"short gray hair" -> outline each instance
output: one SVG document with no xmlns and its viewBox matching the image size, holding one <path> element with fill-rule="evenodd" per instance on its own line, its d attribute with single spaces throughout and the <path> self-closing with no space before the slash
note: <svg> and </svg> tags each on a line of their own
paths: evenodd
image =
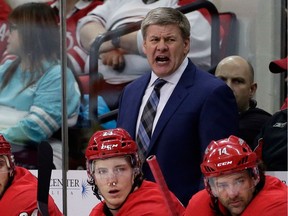
<svg viewBox="0 0 288 216">
<path fill-rule="evenodd" d="M 160 7 L 150 10 L 144 19 L 141 24 L 141 29 L 143 38 L 145 39 L 147 35 L 147 28 L 151 25 L 176 25 L 179 27 L 183 39 L 186 39 L 190 37 L 190 25 L 189 21 L 185 15 L 178 10 L 174 8 L 168 7 Z"/>
</svg>

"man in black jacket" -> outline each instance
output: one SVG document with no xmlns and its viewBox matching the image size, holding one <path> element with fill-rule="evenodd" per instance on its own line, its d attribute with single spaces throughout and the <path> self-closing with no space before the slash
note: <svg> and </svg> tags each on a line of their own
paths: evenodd
<svg viewBox="0 0 288 216">
<path fill-rule="evenodd" d="M 279 111 L 276 112 L 267 123 L 266 123 L 257 137 L 257 145 L 256 150 L 258 154 L 262 155 L 262 159 L 266 167 L 266 170 L 271 171 L 287 171 L 287 97 L 284 102 Z M 286 73 L 287 78 L 287 63 L 288 57 L 272 61 L 269 65 L 269 68 L 272 73 Z"/>
<path fill-rule="evenodd" d="M 216 76 L 221 79 L 232 89 L 235 96 L 238 108 L 239 114 L 239 137 L 245 140 L 250 147 L 252 147 L 256 137 L 259 133 L 262 127 L 272 115 L 262 109 L 256 107 L 257 103 L 255 99 L 253 99 L 257 89 L 257 84 L 254 80 L 254 71 L 252 65 L 248 61 L 243 58 L 239 56 L 229 56 L 220 61 L 216 68 L 215 75 Z"/>
</svg>

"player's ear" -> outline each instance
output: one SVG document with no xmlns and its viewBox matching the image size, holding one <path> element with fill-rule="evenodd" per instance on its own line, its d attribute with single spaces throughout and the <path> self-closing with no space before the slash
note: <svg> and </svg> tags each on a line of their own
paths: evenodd
<svg viewBox="0 0 288 216">
<path fill-rule="evenodd" d="M 134 177 L 138 175 L 140 173 L 140 169 L 139 168 L 135 168 L 133 169 Z"/>
<path fill-rule="evenodd" d="M 253 173 L 253 183 L 255 187 L 259 182 L 260 180 L 259 170 L 258 167 L 254 167 L 252 171 Z"/>
</svg>

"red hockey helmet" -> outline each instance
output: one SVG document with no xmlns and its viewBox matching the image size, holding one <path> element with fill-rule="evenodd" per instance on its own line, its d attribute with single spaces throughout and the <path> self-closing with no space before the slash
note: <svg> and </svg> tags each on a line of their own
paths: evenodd
<svg viewBox="0 0 288 216">
<path fill-rule="evenodd" d="M 11 151 L 11 147 L 10 143 L 7 142 L 3 136 L 4 135 L 0 135 L 0 155 L 6 156 L 5 157 L 6 163 L 9 169 L 13 172 L 14 172 L 15 167 L 14 158 Z"/>
<path fill-rule="evenodd" d="M 233 135 L 228 138 L 216 141 L 212 141 L 208 146 L 205 153 L 203 161 L 201 165 L 201 170 L 203 174 L 206 178 L 215 177 L 226 173 L 230 173 L 244 170 L 248 168 L 255 168 L 257 165 L 257 158 L 256 153 L 253 152 L 245 141 Z"/>
<path fill-rule="evenodd" d="M 111 129 L 98 131 L 92 135 L 90 139 L 85 153 L 86 159 L 86 163 L 88 175 L 91 175 L 91 164 L 93 160 L 98 159 L 104 159 L 112 157 L 120 156 L 131 155 L 137 160 L 133 163 L 139 167 L 140 160 L 137 151 L 137 145 L 131 137 L 127 131 L 121 128 L 117 128 L 115 129 Z"/>
</svg>

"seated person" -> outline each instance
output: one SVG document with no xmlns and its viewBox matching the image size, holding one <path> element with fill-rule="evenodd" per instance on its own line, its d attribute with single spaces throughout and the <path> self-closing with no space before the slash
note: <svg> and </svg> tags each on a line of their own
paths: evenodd
<svg viewBox="0 0 288 216">
<path fill-rule="evenodd" d="M 252 151 L 245 141 L 235 136 L 230 136 L 229 138 L 211 142 L 207 148 L 201 166 L 201 170 L 204 176 L 204 181 L 206 188 L 195 194 L 190 200 L 185 212 L 185 216 L 210 216 L 225 215 L 258 216 L 287 215 L 287 186 L 276 177 L 265 175 L 261 162 L 257 158 L 256 153 Z"/>
<path fill-rule="evenodd" d="M 10 145 L 1 134 L 0 136 L 0 197 L 0 203 L 1 215 L 10 216 L 15 215 L 38 215 L 40 214 L 37 203 L 37 184 L 38 186 L 37 178 L 24 168 L 16 166 L 14 160 Z M 61 216 L 63 215 L 59 210 L 52 197 L 49 194 L 48 201 L 48 210 L 50 216 Z"/>
<path fill-rule="evenodd" d="M 8 21 L 8 17 L 11 11 L 11 9 L 8 4 L 7 4 L 5 0 L 0 0 L 0 6 L 1 10 L 0 17 L 0 28 L 1 32 L 0 41 L 0 63 L 2 59 L 7 46 L 8 34 L 9 28 Z"/>
<path fill-rule="evenodd" d="M 269 120 L 263 127 L 260 132 L 257 136 L 256 151 L 260 153 L 264 164 L 266 168 L 266 170 L 271 171 L 288 171 L 287 164 L 287 96 L 279 111 L 273 114 Z M 285 81 L 287 82 L 287 64 L 288 58 L 284 58 L 272 61 L 269 65 L 269 68 L 272 73 L 286 73 L 286 77 Z"/>
<path fill-rule="evenodd" d="M 87 53 L 81 48 L 77 42 L 76 37 L 76 27 L 78 20 L 85 16 L 96 7 L 101 4 L 102 4 L 103 0 L 70 0 L 66 2 L 66 29 L 67 51 L 67 59 L 70 67 L 74 73 L 78 75 L 84 73 L 85 62 L 87 58 Z M 35 2 L 47 2 L 56 12 L 56 13 L 60 15 L 59 10 L 60 4 L 60 0 L 33 0 L 35 1 L 29 0 L 6 0 L 9 5 L 14 8 L 24 3 Z"/>
<path fill-rule="evenodd" d="M 13 145 L 13 151 L 18 163 L 25 164 L 30 168 L 35 167 L 36 160 L 36 156 L 31 155 L 38 143 L 49 138 L 61 127 L 62 119 L 61 70 L 59 55 L 59 28 L 54 10 L 45 3 L 29 3 L 18 6 L 14 9 L 9 16 L 10 30 L 8 41 L 7 52 L 17 56 L 16 60 L 7 60 L 4 64 L 0 65 L 0 132 L 5 138 L 9 142 Z M 68 124 L 70 126 L 75 125 L 78 117 L 80 102 L 80 94 L 78 85 L 72 72 L 68 68 L 66 84 L 68 90 L 66 95 Z M 57 149 L 61 148 L 61 143 L 57 143 L 51 147 Z"/>
<path fill-rule="evenodd" d="M 288 57 L 280 59 L 278 59 L 270 62 L 269 67 L 270 72 L 274 73 L 275 74 L 280 73 L 285 74 L 285 81 L 287 86 L 287 71 Z M 280 109 L 282 110 L 287 109 L 288 104 L 287 93 L 287 88 L 286 90 L 286 97 Z"/>
<path fill-rule="evenodd" d="M 70 64 L 70 67 L 77 75 L 85 73 L 85 63 L 87 59 L 87 54 L 79 45 L 76 38 L 76 28 L 78 20 L 87 15 L 91 11 L 99 5 L 101 5 L 103 1 L 101 0 L 71 0 L 66 2 L 66 30 L 67 50 L 67 54 L 68 60 Z M 52 0 L 51 7 L 55 9 L 59 14 L 60 0 Z"/>
<path fill-rule="evenodd" d="M 178 0 L 156 1 L 150 1 L 134 0 L 130 1 L 122 0 L 106 0 L 103 5 L 97 7 L 84 18 L 79 21 L 77 28 L 77 37 L 84 48 L 87 52 L 90 50 L 91 45 L 97 36 L 111 30 L 117 29 L 123 25 L 139 21 L 141 21 L 151 9 L 159 7 L 179 7 Z M 115 38 L 116 40 L 109 41 L 103 44 L 100 49 L 101 55 L 101 60 L 99 60 L 99 66 L 98 71 L 103 74 L 104 79 L 107 83 L 115 85 L 118 84 L 127 83 L 137 78 L 151 69 L 144 54 L 142 47 L 142 36 L 140 30 L 126 36 L 128 37 Z M 199 11 L 195 11 L 186 15 L 191 25 L 191 37 L 190 51 L 188 55 L 197 66 L 204 68 L 210 68 L 211 40 L 211 26 L 205 17 L 199 12 Z M 110 53 L 104 53 L 109 50 L 113 50 L 114 56 Z"/>
<path fill-rule="evenodd" d="M 99 131 L 93 134 L 89 141 L 86 151 L 86 160 L 88 179 L 89 184 L 92 185 L 92 190 L 96 196 L 101 202 L 92 209 L 90 216 L 111 215 L 147 215 L 151 216 L 155 215 L 170 215 L 171 211 L 177 213 L 172 215 L 183 215 L 184 211 L 184 207 L 170 191 L 172 202 L 175 206 L 168 206 L 165 201 L 165 197 L 163 197 L 158 185 L 156 183 L 144 180 L 141 168 L 142 164 L 139 158 L 137 146 L 135 142 L 125 129 L 117 128 L 115 129 Z"/>
<path fill-rule="evenodd" d="M 267 171 L 288 171 L 287 164 L 287 108 L 274 113 L 272 116 L 265 124 L 256 138 L 257 142 L 255 147 L 252 147 L 260 154 L 264 164 Z"/>
<path fill-rule="evenodd" d="M 250 147 L 252 147 L 256 137 L 259 133 L 263 125 L 271 118 L 271 114 L 257 107 L 256 108 L 257 103 L 255 99 L 253 99 L 257 89 L 257 84 L 254 80 L 254 70 L 252 66 L 248 61 L 243 58 L 239 56 L 228 56 L 219 62 L 216 68 L 215 75 L 221 79 L 232 89 L 235 96 L 238 108 L 239 114 L 239 133 L 238 135 L 248 143 Z"/>
</svg>

